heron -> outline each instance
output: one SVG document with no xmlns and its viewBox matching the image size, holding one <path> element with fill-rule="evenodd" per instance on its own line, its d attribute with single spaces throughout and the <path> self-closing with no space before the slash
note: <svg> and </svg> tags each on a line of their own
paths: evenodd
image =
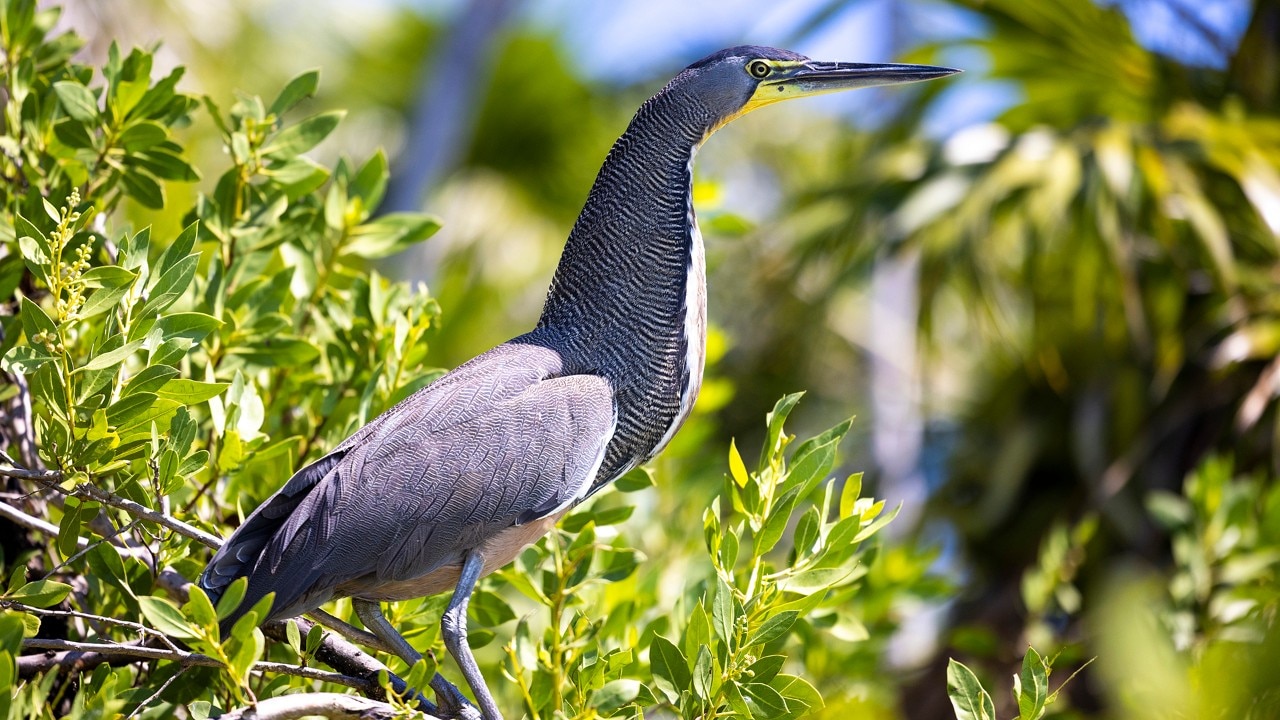
<svg viewBox="0 0 1280 720">
<path fill-rule="evenodd" d="M 467 643 L 467 603 L 479 579 L 505 565 L 549 530 L 567 511 L 662 451 L 691 412 L 701 384 L 705 361 L 706 295 L 704 250 L 691 199 L 693 155 L 713 132 L 751 110 L 784 100 L 850 89 L 930 80 L 959 71 L 930 65 L 817 62 L 795 52 L 760 46 L 739 46 L 719 51 L 691 64 L 644 103 L 609 152 L 569 235 L 535 328 L 472 359 L 383 413 L 322 457 L 305 466 L 250 515 L 215 554 L 198 582 L 215 599 L 238 577 L 249 578 L 241 609 L 223 620 L 224 633 L 247 608 L 274 592 L 268 621 L 309 613 L 333 598 L 348 597 L 367 628 L 411 665 L 420 655 L 389 625 L 380 604 L 454 591 L 441 619 L 441 634 L 486 720 L 502 718 Z"/>
</svg>

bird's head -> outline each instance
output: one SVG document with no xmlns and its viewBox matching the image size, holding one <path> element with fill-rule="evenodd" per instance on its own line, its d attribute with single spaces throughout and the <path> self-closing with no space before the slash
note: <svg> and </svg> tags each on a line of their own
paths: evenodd
<svg viewBox="0 0 1280 720">
<path fill-rule="evenodd" d="M 695 98 L 716 116 L 707 134 L 753 109 L 785 100 L 851 89 L 929 80 L 961 72 L 950 68 L 922 65 L 877 63 L 818 62 L 791 51 L 759 46 L 738 46 L 714 53 L 690 65 L 668 86 L 668 90 L 680 90 Z"/>
</svg>

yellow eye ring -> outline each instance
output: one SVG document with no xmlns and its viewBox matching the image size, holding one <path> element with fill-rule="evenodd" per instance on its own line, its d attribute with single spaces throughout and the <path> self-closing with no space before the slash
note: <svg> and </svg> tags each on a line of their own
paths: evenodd
<svg viewBox="0 0 1280 720">
<path fill-rule="evenodd" d="M 748 73 L 753 77 L 757 79 L 762 79 L 766 77 L 771 73 L 772 69 L 771 65 L 765 61 L 757 59 L 748 63 L 747 68 Z"/>
</svg>

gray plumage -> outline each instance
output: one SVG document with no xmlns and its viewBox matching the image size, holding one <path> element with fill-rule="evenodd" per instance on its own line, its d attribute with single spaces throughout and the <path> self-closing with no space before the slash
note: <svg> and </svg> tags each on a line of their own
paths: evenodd
<svg viewBox="0 0 1280 720">
<path fill-rule="evenodd" d="M 486 720 L 502 717 L 466 644 L 466 603 L 478 577 L 505 564 L 572 506 L 658 453 L 688 416 L 701 384 L 705 351 L 706 292 L 702 242 L 690 200 L 694 151 L 717 128 L 750 110 L 785 99 L 845 89 L 937 78 L 956 71 L 928 66 L 816 63 L 789 51 L 745 45 L 718 52 L 688 67 L 643 105 L 609 153 L 566 244 L 536 328 L 468 362 L 384 413 L 322 458 L 302 469 L 248 518 L 215 555 L 199 582 L 215 598 L 239 576 L 249 578 L 242 610 L 222 621 L 224 630 L 268 592 L 276 593 L 269 620 L 304 613 L 339 595 L 354 597 L 357 614 L 382 642 L 412 666 L 418 653 L 391 628 L 373 601 L 405 599 L 457 588 L 442 619 L 442 637 L 472 688 Z M 457 690 L 438 676 L 431 682 L 442 702 L 457 710 Z"/>
<path fill-rule="evenodd" d="M 463 553 L 502 528 L 549 513 L 572 501 L 595 468 L 614 421 L 609 388 L 599 376 L 564 374 L 557 352 L 517 339 L 477 357 L 383 414 L 322 458 L 299 471 L 285 486 L 254 512 L 218 552 L 201 579 L 201 586 L 216 595 L 241 574 L 250 577 L 244 609 L 269 592 L 277 593 L 271 617 L 292 617 L 327 602 L 340 586 L 359 587 L 367 599 L 383 599 L 379 586 L 423 576 L 445 565 L 461 565 Z"/>
<path fill-rule="evenodd" d="M 330 600 L 340 588 L 367 599 L 379 599 L 378 586 L 429 574 L 444 566 L 460 565 L 462 554 L 499 530 L 547 516 L 590 495 L 657 453 L 689 412 L 701 382 L 705 323 L 705 278 L 691 200 L 692 154 L 725 113 L 687 83 L 702 65 L 694 65 L 645 103 L 610 151 L 567 242 L 537 328 L 470 361 L 384 413 L 324 457 L 299 471 L 283 488 L 257 509 L 218 551 L 199 583 L 215 597 L 238 576 L 250 577 L 244 610 L 270 591 L 277 593 L 270 619 L 299 615 Z M 744 95 L 720 104 L 741 106 Z"/>
</svg>

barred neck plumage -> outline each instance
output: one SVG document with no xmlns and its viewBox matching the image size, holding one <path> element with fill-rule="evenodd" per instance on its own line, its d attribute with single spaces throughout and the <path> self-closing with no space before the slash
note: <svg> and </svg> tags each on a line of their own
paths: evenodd
<svg viewBox="0 0 1280 720">
<path fill-rule="evenodd" d="M 551 338 L 564 359 L 566 373 L 597 373 L 613 384 L 619 424 L 596 480 L 600 486 L 659 452 L 687 415 L 701 382 L 705 341 L 705 281 L 701 239 L 696 228 L 691 201 L 692 159 L 698 146 L 714 127 L 716 117 L 674 81 L 642 106 L 629 126 L 610 151 L 567 242 L 549 292 L 535 335 Z"/>
</svg>

